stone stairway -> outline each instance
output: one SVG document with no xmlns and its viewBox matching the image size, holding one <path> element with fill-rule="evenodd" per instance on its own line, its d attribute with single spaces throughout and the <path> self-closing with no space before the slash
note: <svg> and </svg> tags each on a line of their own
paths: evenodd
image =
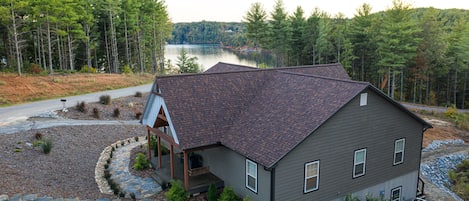
<svg viewBox="0 0 469 201">
<path fill-rule="evenodd" d="M 121 199 L 117 198 L 101 198 L 93 200 L 94 199 L 89 199 L 69 198 L 60 198 L 44 197 L 40 197 L 36 194 L 29 194 L 25 195 L 17 194 L 10 197 L 7 195 L 0 195 L 0 201 L 121 201 Z M 152 199 L 140 199 L 138 200 L 145 201 L 152 201 Z M 124 199 L 127 200 L 129 199 Z"/>
</svg>

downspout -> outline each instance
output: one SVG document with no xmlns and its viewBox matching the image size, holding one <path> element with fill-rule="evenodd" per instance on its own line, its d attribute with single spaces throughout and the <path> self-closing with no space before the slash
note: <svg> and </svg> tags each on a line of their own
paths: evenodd
<svg viewBox="0 0 469 201">
<path fill-rule="evenodd" d="M 275 200 L 275 183 L 276 185 L 275 178 L 275 169 L 274 166 L 271 170 L 271 183 L 270 187 L 271 185 L 270 194 L 270 200 L 273 201 Z"/>
</svg>

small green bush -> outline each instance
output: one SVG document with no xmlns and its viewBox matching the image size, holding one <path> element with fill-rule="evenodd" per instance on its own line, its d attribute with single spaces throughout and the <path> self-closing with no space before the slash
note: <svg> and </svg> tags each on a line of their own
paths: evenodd
<svg viewBox="0 0 469 201">
<path fill-rule="evenodd" d="M 133 168 L 137 170 L 141 170 L 145 169 L 149 167 L 149 162 L 146 157 L 143 153 L 138 153 L 136 159 L 135 163 L 133 167 Z"/>
<path fill-rule="evenodd" d="M 232 187 L 225 187 L 223 191 L 220 196 L 219 201 L 238 201 L 239 199 L 237 195 L 235 193 Z"/>
<path fill-rule="evenodd" d="M 181 181 L 179 180 L 173 180 L 170 182 L 171 186 L 171 187 L 169 191 L 165 193 L 165 196 L 168 201 L 184 201 L 188 199 L 189 194 L 184 189 Z"/>
<path fill-rule="evenodd" d="M 84 66 L 80 69 L 79 73 L 97 73 L 97 72 L 96 68 L 94 68 L 86 65 Z"/>
<path fill-rule="evenodd" d="M 217 192 L 217 190 L 214 183 L 212 182 L 211 182 L 208 189 L 207 194 L 207 200 L 210 201 L 217 201 L 218 197 Z"/>
<path fill-rule="evenodd" d="M 34 141 L 33 142 L 33 147 L 37 147 L 41 145 L 42 144 L 42 140 L 36 140 Z"/>
<path fill-rule="evenodd" d="M 103 95 L 98 99 L 100 99 L 100 103 L 104 104 L 105 105 L 111 105 L 112 102 L 111 97 L 110 95 Z"/>
<path fill-rule="evenodd" d="M 115 108 L 114 111 L 113 116 L 114 114 L 114 117 L 118 118 L 120 115 L 120 109 L 119 108 Z"/>
<path fill-rule="evenodd" d="M 130 75 L 134 73 L 133 72 L 131 68 L 127 65 L 125 65 L 122 69 L 122 74 L 126 74 Z"/>
<path fill-rule="evenodd" d="M 134 138 L 137 143 L 139 141 L 139 137 L 137 136 L 134 137 Z"/>
<path fill-rule="evenodd" d="M 51 139 L 46 139 L 42 140 L 41 146 L 43 151 L 45 154 L 49 154 L 51 150 L 53 147 L 53 143 Z"/>
</svg>

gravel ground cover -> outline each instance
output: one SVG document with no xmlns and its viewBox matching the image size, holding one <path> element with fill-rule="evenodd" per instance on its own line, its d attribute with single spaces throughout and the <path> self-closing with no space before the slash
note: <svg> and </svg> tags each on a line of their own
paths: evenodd
<svg viewBox="0 0 469 201">
<path fill-rule="evenodd" d="M 96 163 L 103 149 L 117 140 L 123 139 L 136 136 L 141 136 L 145 134 L 144 126 L 132 125 L 102 125 L 98 126 L 69 126 L 27 131 L 10 135 L 0 135 L 0 184 L 1 194 L 13 195 L 18 193 L 37 194 L 40 196 L 51 196 L 55 198 L 69 198 L 78 197 L 81 199 L 93 199 L 110 197 L 100 193 L 94 178 L 94 172 Z M 44 138 L 48 138 L 53 140 L 53 148 L 49 154 L 44 154 L 39 147 L 33 147 L 28 143 L 33 143 L 37 132 L 41 132 Z"/>
</svg>

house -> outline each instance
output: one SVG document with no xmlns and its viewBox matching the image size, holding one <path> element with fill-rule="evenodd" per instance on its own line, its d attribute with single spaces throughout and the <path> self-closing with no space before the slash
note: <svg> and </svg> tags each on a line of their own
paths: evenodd
<svg viewBox="0 0 469 201">
<path fill-rule="evenodd" d="M 419 173 L 423 133 L 430 125 L 368 83 L 352 81 L 340 64 L 317 65 L 268 69 L 261 69 L 224 63 L 219 63 L 204 73 L 156 77 L 141 123 L 146 126 L 149 135 L 157 135 L 159 147 L 164 144 L 170 148 L 170 157 L 165 159 L 159 151 L 156 157 L 158 161 L 157 172 L 164 168 L 170 168 L 170 177 L 184 181 L 184 187 L 191 192 L 207 190 L 207 185 L 201 188 L 195 177 L 213 178 L 221 185 L 233 187 L 236 193 L 242 196 L 248 196 L 253 200 L 344 200 L 344 196 L 351 195 L 364 199 L 368 195 L 393 200 L 412 200 L 423 191 Z M 169 166 L 163 166 L 164 161 L 169 161 Z"/>
</svg>

